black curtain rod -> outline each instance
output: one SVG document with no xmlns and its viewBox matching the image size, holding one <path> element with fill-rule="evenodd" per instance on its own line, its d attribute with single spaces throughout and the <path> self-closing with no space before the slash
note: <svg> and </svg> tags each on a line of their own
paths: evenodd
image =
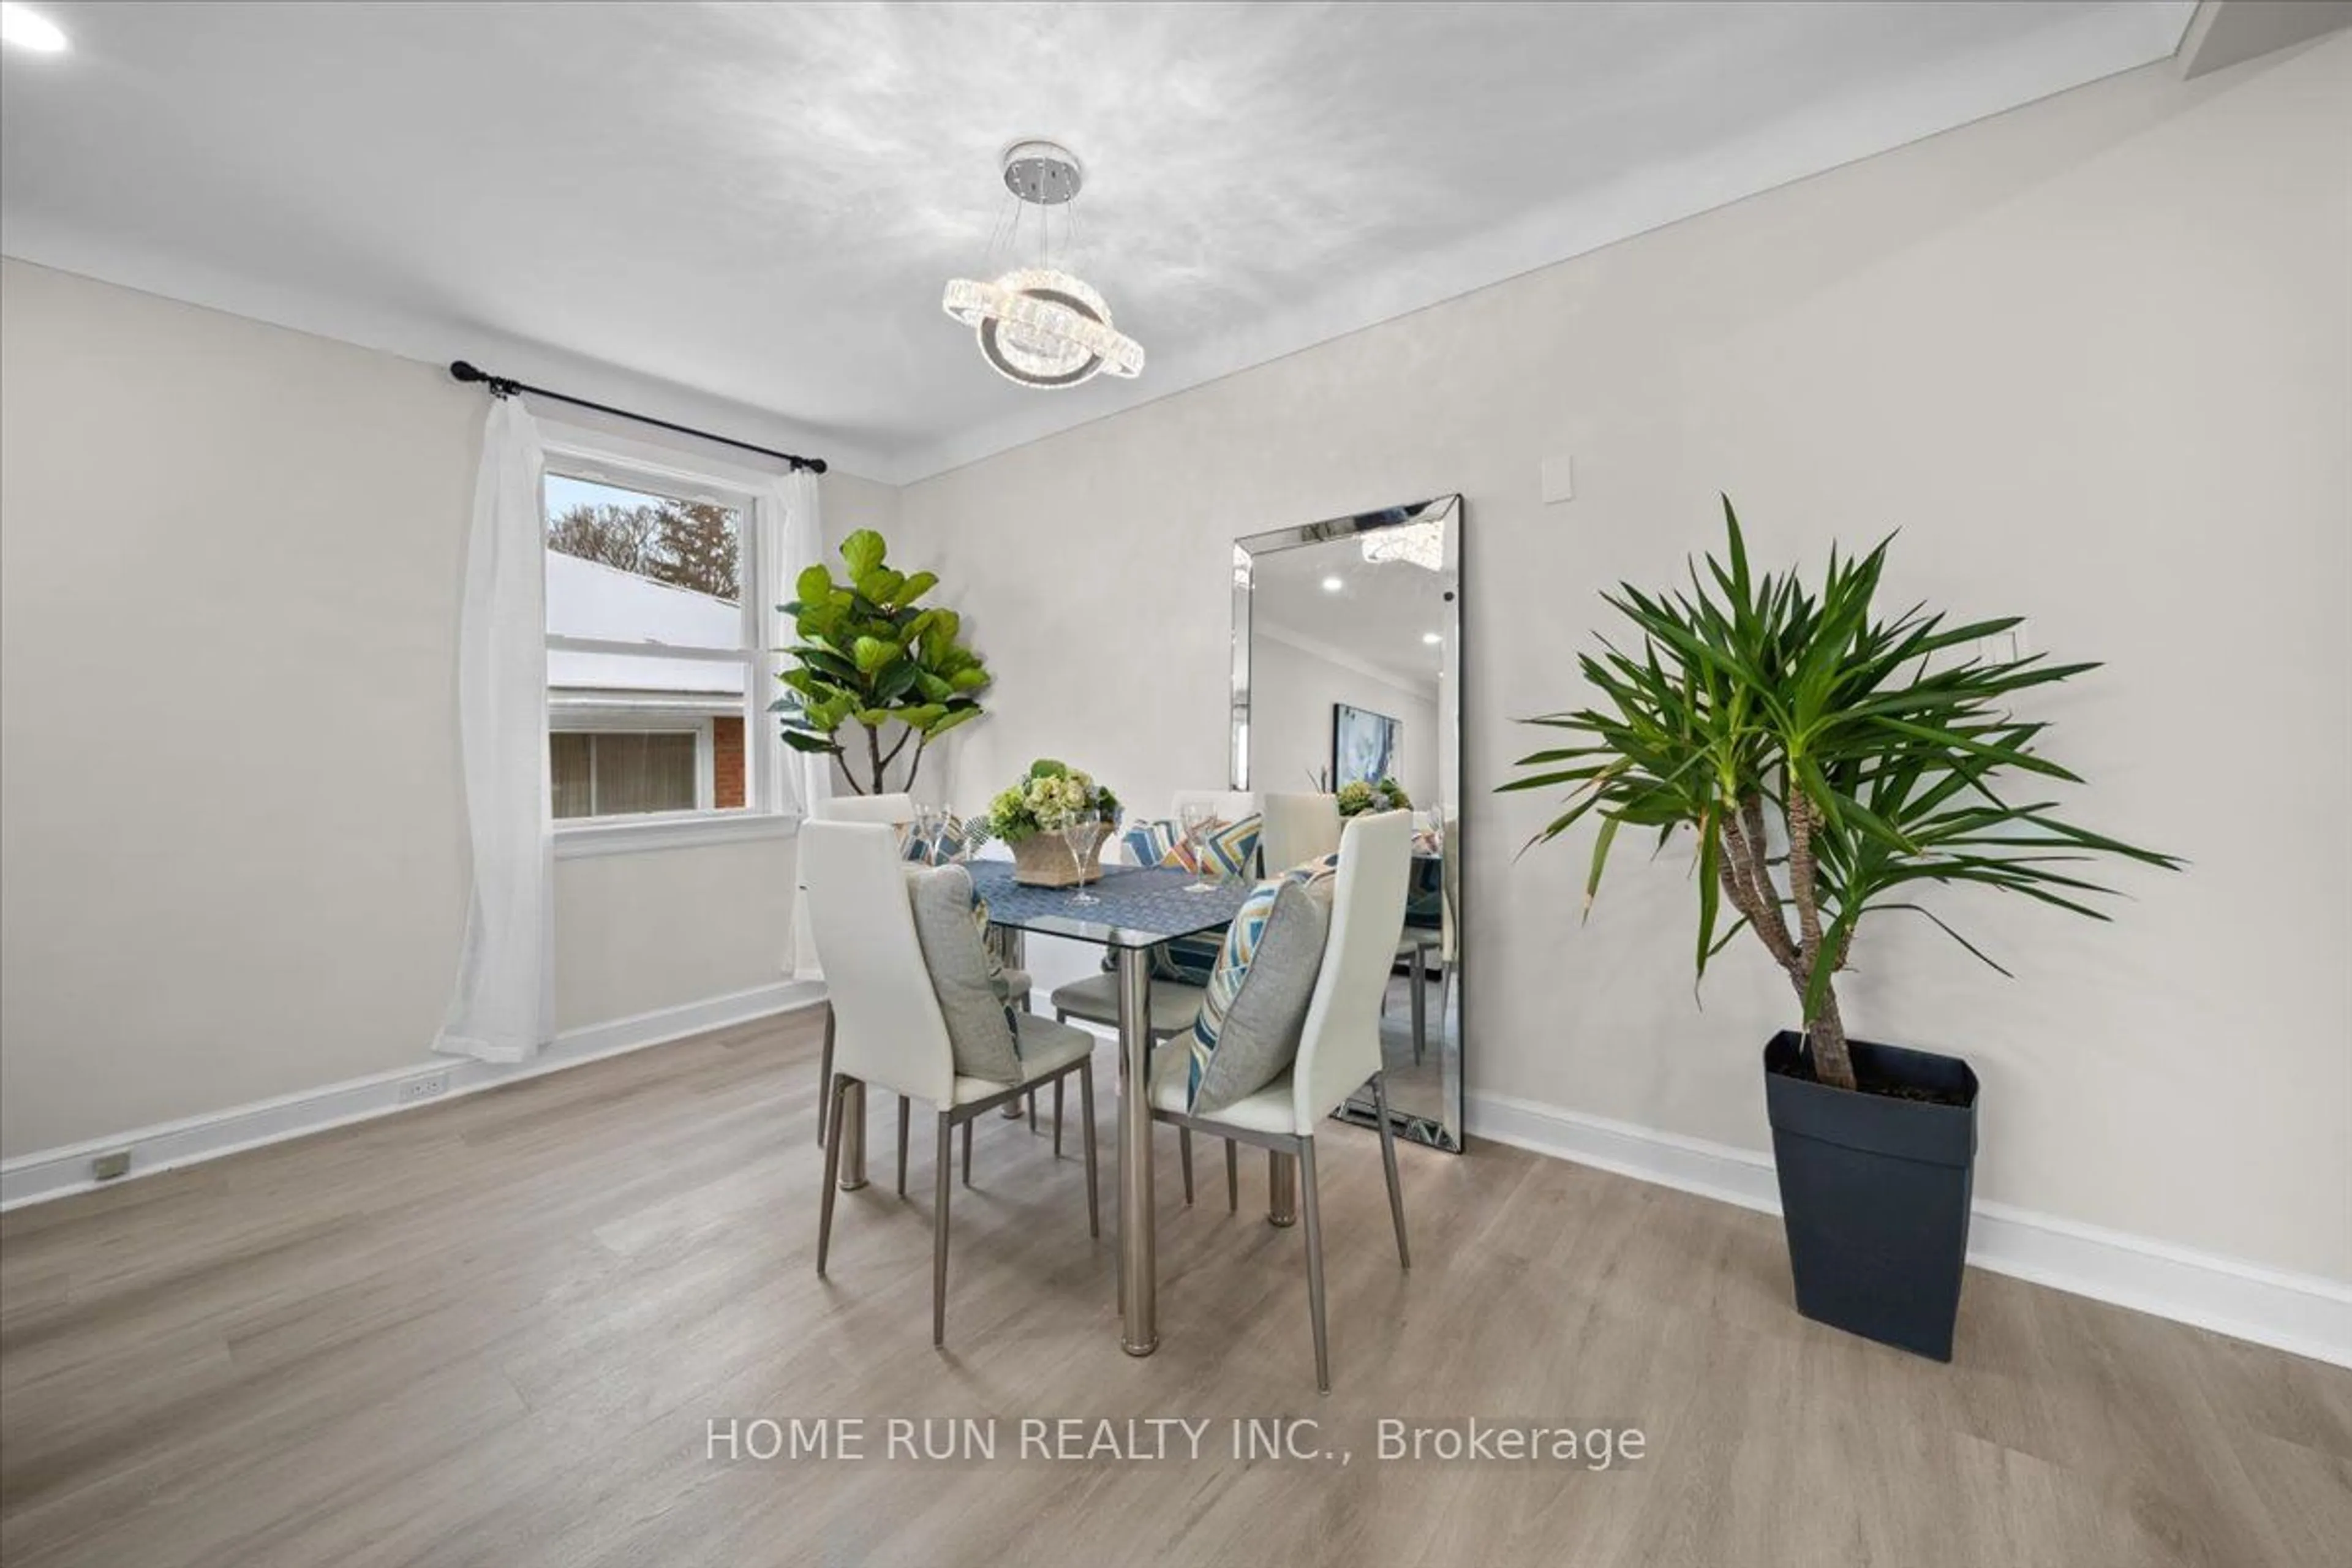
<svg viewBox="0 0 2352 1568">
<path fill-rule="evenodd" d="M 554 400 L 782 460 L 795 468 L 804 468 L 821 476 L 828 470 L 824 458 L 804 457 L 782 451 L 488 374 L 463 360 L 452 363 L 448 371 L 457 382 L 485 384 L 493 395 L 504 397 L 520 392 Z"/>
</svg>

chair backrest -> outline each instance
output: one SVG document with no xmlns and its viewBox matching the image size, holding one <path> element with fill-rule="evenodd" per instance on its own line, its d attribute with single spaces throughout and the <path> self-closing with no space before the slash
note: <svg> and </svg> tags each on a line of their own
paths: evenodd
<svg viewBox="0 0 2352 1568">
<path fill-rule="evenodd" d="M 1264 795 L 1261 809 L 1264 820 L 1261 846 L 1265 871 L 1270 875 L 1337 851 L 1340 842 L 1340 824 L 1336 795 L 1325 794 L 1270 794 Z"/>
<path fill-rule="evenodd" d="M 916 811 L 910 795 L 901 793 L 862 795 L 838 795 L 813 803 L 813 820 L 896 826 L 913 822 Z"/>
<path fill-rule="evenodd" d="M 1299 1131 L 1307 1131 L 1382 1067 L 1379 1016 L 1403 920 L 1411 858 L 1411 816 L 1402 810 L 1353 817 L 1341 834 L 1331 920 L 1324 956 L 1307 1016 L 1294 1070 L 1295 1114 Z"/>
<path fill-rule="evenodd" d="M 814 942 L 835 1018 L 835 1069 L 897 1092 L 943 1105 L 951 1100 L 955 1076 L 951 1044 L 924 961 L 907 889 L 905 868 L 893 829 L 881 824 L 810 821 L 799 831 L 798 852 Z"/>
</svg>

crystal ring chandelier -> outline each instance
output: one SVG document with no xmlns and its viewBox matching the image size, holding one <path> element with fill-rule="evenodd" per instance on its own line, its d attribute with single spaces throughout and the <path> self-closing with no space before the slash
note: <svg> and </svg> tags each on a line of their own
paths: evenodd
<svg viewBox="0 0 2352 1568">
<path fill-rule="evenodd" d="M 941 304 L 949 316 L 973 328 L 983 359 L 1002 375 L 1024 386 L 1055 388 L 1076 385 L 1101 373 L 1131 379 L 1141 372 L 1145 355 L 1140 344 L 1116 330 L 1102 295 L 1077 277 L 1047 265 L 1013 269 L 992 281 L 955 279 L 947 284 Z M 1042 234 L 1046 209 L 1067 204 L 1076 195 L 1084 176 L 1074 154 L 1052 142 L 1016 142 L 1003 156 L 1003 179 L 1019 202 L 1039 207 Z"/>
</svg>

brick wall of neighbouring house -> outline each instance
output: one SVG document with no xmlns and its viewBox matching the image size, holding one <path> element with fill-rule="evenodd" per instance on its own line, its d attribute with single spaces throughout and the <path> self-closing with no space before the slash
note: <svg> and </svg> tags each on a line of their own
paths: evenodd
<svg viewBox="0 0 2352 1568">
<path fill-rule="evenodd" d="M 716 717 L 713 721 L 714 767 L 714 806 L 719 809 L 740 808 L 746 805 L 744 721 L 740 717 Z"/>
</svg>

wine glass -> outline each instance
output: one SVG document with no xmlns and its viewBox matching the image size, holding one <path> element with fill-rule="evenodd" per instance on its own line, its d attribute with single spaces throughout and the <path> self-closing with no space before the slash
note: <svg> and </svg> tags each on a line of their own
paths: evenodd
<svg viewBox="0 0 2352 1568">
<path fill-rule="evenodd" d="M 1071 902 L 1079 905 L 1094 904 L 1101 900 L 1085 890 L 1087 853 L 1094 847 L 1100 827 L 1100 813 L 1091 807 L 1070 811 L 1065 817 L 1060 831 L 1064 842 L 1070 854 L 1077 889 Z"/>
<path fill-rule="evenodd" d="M 1214 890 L 1215 884 L 1209 879 L 1207 859 L 1202 841 L 1216 821 L 1214 812 L 1206 803 L 1186 802 L 1179 809 L 1179 819 L 1181 834 L 1196 879 L 1182 890 L 1202 891 Z"/>
</svg>

